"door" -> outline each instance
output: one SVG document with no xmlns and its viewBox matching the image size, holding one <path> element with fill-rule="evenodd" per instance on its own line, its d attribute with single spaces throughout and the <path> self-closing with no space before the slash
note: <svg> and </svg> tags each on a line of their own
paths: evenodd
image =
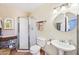
<svg viewBox="0 0 79 59">
<path fill-rule="evenodd" d="M 27 18 L 19 18 L 19 49 L 28 49 L 28 22 Z"/>
<path fill-rule="evenodd" d="M 29 22 L 30 26 L 29 28 L 30 32 L 29 30 L 30 36 L 30 47 L 36 44 L 37 36 L 37 31 L 36 24 L 34 20 L 35 19 L 29 18 Z"/>
</svg>

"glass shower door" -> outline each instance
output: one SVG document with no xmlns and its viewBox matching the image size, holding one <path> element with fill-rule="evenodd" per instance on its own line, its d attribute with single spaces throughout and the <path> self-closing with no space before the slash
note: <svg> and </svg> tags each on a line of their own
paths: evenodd
<svg viewBox="0 0 79 59">
<path fill-rule="evenodd" d="M 28 49 L 28 22 L 27 18 L 21 18 L 23 17 L 19 18 L 19 49 Z"/>
</svg>

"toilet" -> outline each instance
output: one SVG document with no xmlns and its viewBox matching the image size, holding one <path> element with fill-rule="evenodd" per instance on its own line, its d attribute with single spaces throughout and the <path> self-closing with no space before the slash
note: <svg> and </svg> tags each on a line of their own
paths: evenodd
<svg viewBox="0 0 79 59">
<path fill-rule="evenodd" d="M 46 44 L 46 39 L 41 37 L 38 37 L 37 40 L 37 44 L 36 44 L 32 46 L 31 45 L 30 52 L 34 55 L 40 55 L 40 49 L 44 47 Z"/>
</svg>

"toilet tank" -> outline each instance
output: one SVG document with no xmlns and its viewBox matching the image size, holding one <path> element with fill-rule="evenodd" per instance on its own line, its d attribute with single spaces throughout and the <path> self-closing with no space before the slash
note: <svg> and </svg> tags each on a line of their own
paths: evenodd
<svg viewBox="0 0 79 59">
<path fill-rule="evenodd" d="M 37 39 L 37 43 L 40 47 L 44 47 L 46 44 L 46 39 L 42 37 L 38 37 Z"/>
</svg>

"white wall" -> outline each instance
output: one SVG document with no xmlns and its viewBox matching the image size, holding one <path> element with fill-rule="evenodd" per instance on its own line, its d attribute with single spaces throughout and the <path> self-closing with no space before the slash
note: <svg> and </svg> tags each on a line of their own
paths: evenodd
<svg viewBox="0 0 79 59">
<path fill-rule="evenodd" d="M 23 11 L 17 8 L 4 6 L 0 5 L 0 17 L 3 21 L 6 17 L 10 17 L 14 19 L 14 29 L 12 30 L 7 30 L 3 29 L 2 31 L 2 35 L 17 35 L 17 17 L 22 16 L 26 16 L 26 12 Z M 18 44 L 19 43 L 16 43 L 16 47 Z M 15 42 L 17 41 L 15 40 L 14 40 Z"/>
<path fill-rule="evenodd" d="M 76 46 L 77 44 L 77 27 L 71 31 L 67 32 L 63 32 L 56 30 L 56 28 L 54 26 L 53 21 L 56 21 L 54 19 L 57 14 L 61 14 L 59 13 L 62 12 L 58 10 L 58 13 L 56 14 L 53 14 L 53 8 L 52 10 L 53 5 L 51 4 L 47 4 L 43 6 L 42 6 L 34 11 L 32 15 L 36 18 L 38 19 L 36 20 L 46 20 L 47 21 L 44 27 L 44 30 L 43 31 L 39 31 L 39 36 L 42 36 L 46 38 L 46 39 L 50 39 L 50 38 L 59 40 L 63 39 L 64 40 L 70 40 L 71 39 Z M 44 49 L 50 54 L 57 54 L 57 49 L 53 47 L 49 46 L 48 46 Z M 67 11 L 72 12 L 76 14 L 77 14 L 78 11 L 77 8 L 73 8 L 75 7 L 67 9 Z M 76 52 L 68 52 L 70 53 L 66 53 L 69 54 L 76 54 Z"/>
<path fill-rule="evenodd" d="M 15 30 L 16 28 L 16 24 L 15 26 L 17 19 L 16 21 L 17 17 L 22 16 L 26 16 L 26 13 L 25 12 L 20 10 L 16 8 L 4 6 L 0 5 L 0 17 L 3 21 L 6 17 L 10 17 L 14 19 L 14 30 L 3 30 L 3 35 L 11 35 L 16 34 Z"/>
</svg>

